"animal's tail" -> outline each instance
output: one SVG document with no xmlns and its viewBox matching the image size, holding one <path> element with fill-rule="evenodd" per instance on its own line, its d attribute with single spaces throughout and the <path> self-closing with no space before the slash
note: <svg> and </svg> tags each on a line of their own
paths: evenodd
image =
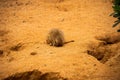
<svg viewBox="0 0 120 80">
<path fill-rule="evenodd" d="M 64 44 L 65 44 L 72 42 L 76 42 L 73 40 L 69 40 L 71 41 L 64 42 Z"/>
</svg>

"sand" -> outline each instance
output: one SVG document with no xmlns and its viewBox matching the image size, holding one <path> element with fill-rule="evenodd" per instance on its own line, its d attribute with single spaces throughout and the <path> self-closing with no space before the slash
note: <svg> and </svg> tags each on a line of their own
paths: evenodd
<svg viewBox="0 0 120 80">
<path fill-rule="evenodd" d="M 94 38 L 96 37 L 94 36 L 104 35 L 102 34 L 111 33 L 115 33 L 118 27 L 114 28 L 111 27 L 116 19 L 110 16 L 109 15 L 113 12 L 112 8 L 112 4 L 110 0 L 59 0 L 5 0 L 0 0 L 0 50 L 3 51 L 0 55 L 0 79 L 4 78 L 16 73 L 21 72 L 30 71 L 36 69 L 44 73 L 47 72 L 59 72 L 61 76 L 62 76 L 69 79 L 70 80 L 120 80 L 119 76 L 120 74 L 120 67 L 118 63 L 114 63 L 113 60 L 112 59 L 105 63 L 104 64 L 99 61 L 94 57 L 90 55 L 88 55 L 86 51 L 87 49 L 87 45 L 92 42 L 100 42 Z M 46 39 L 46 36 L 50 29 L 52 29 L 53 28 L 57 28 L 63 31 L 65 36 L 66 41 L 72 40 L 76 41 L 64 45 L 63 47 L 56 47 L 50 46 L 45 43 Z M 116 66 L 111 66 L 110 64 L 114 65 L 113 64 Z"/>
</svg>

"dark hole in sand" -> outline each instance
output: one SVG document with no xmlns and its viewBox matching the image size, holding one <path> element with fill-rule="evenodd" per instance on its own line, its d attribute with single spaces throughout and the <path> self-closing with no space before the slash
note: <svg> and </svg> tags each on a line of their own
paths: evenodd
<svg viewBox="0 0 120 80">
<path fill-rule="evenodd" d="M 88 45 L 88 49 L 87 52 L 90 56 L 91 55 L 101 62 L 103 63 L 107 62 L 107 61 L 118 53 L 119 49 L 120 45 L 119 47 L 120 43 L 119 45 L 120 39 L 120 34 L 108 34 L 110 35 L 106 34 L 108 35 L 96 37 L 96 39 L 100 41 L 99 43 L 91 43 Z"/>
</svg>

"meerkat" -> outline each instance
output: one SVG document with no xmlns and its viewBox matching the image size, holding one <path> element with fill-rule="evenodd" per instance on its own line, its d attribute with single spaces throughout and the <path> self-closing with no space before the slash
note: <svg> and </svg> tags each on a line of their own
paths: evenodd
<svg viewBox="0 0 120 80">
<path fill-rule="evenodd" d="M 74 42 L 74 40 L 73 40 L 66 42 L 65 41 L 64 35 L 62 31 L 58 29 L 51 29 L 49 33 L 48 34 L 46 41 L 46 43 L 50 45 L 50 46 L 54 46 L 58 47 L 62 46 L 67 43 L 72 42 Z"/>
</svg>

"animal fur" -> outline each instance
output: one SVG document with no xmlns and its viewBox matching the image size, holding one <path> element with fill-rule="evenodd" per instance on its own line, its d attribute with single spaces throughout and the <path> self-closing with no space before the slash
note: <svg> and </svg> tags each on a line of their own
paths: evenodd
<svg viewBox="0 0 120 80">
<path fill-rule="evenodd" d="M 47 40 L 46 39 L 47 44 L 49 44 L 51 46 L 58 46 L 56 47 L 60 46 L 63 46 L 65 38 L 64 40 L 64 37 L 63 32 L 58 29 L 54 29 L 50 30 L 50 32 L 48 33 Z"/>
<path fill-rule="evenodd" d="M 49 33 L 48 34 L 46 41 L 46 43 L 50 45 L 51 46 L 56 46 L 57 47 L 62 46 L 67 43 L 72 42 L 74 42 L 74 40 L 68 41 L 69 42 L 65 42 L 64 35 L 62 31 L 58 29 L 51 29 Z"/>
</svg>

